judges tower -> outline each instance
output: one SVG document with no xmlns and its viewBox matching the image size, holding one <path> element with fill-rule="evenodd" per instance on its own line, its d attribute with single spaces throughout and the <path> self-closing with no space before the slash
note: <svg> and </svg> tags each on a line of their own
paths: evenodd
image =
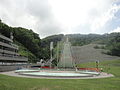
<svg viewBox="0 0 120 90">
<path fill-rule="evenodd" d="M 58 67 L 63 68 L 72 68 L 76 65 L 75 64 L 72 57 L 71 50 L 71 44 L 68 39 L 68 37 L 65 37 L 66 39 L 63 45 L 63 49 L 61 55 L 60 60 L 58 64 Z"/>
</svg>

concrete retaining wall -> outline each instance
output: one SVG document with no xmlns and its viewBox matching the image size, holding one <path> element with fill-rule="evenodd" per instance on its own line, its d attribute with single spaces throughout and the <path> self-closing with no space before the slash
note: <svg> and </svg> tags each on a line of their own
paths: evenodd
<svg viewBox="0 0 120 90">
<path fill-rule="evenodd" d="M 26 65 L 1 65 L 0 68 L 0 72 L 10 71 L 19 69 L 24 67 L 24 68 L 28 66 Z"/>
</svg>

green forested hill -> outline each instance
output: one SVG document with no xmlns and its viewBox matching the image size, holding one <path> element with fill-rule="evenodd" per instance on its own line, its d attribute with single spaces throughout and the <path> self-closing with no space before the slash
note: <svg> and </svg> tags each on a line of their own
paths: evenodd
<svg viewBox="0 0 120 90">
<path fill-rule="evenodd" d="M 41 41 L 41 46 L 43 55 L 43 59 L 48 59 L 50 56 L 50 42 L 52 41 L 55 48 L 56 46 L 58 41 L 61 41 L 64 36 L 63 34 L 58 34 L 60 35 L 55 35 L 49 36 L 45 38 L 44 37 Z"/>
<path fill-rule="evenodd" d="M 105 34 L 101 35 L 97 34 L 84 34 L 86 35 L 82 34 L 70 34 L 68 35 L 69 39 L 73 46 L 81 46 L 93 43 L 100 44 L 104 45 L 104 47 L 100 47 L 96 46 L 96 48 L 108 49 L 106 50 L 108 50 L 107 54 L 120 56 L 120 33 L 112 33 L 110 34 Z"/>
<path fill-rule="evenodd" d="M 14 43 L 16 43 L 19 47 L 19 54 L 23 55 L 28 57 L 30 62 L 36 62 L 38 60 L 43 59 L 47 60 L 45 59 L 50 59 L 50 50 L 49 48 L 51 40 L 53 43 L 54 41 L 54 47 L 56 47 L 57 43 L 57 42 L 62 40 L 64 36 L 63 34 L 49 36 L 45 38 L 41 39 L 40 39 L 39 35 L 31 30 L 26 29 L 24 28 L 18 27 L 14 27 L 14 28 L 9 26 L 5 24 L 0 20 L 0 33 L 8 37 L 10 37 L 10 33 L 12 32 L 14 36 Z M 101 35 L 97 34 L 68 34 L 69 40 L 72 44 L 72 46 L 81 46 L 86 45 L 92 43 L 102 44 L 105 46 L 101 48 L 103 48 L 108 50 L 107 54 L 120 56 L 120 33 L 112 33 L 110 34 L 105 34 Z M 100 48 L 102 47 L 98 47 L 96 48 Z"/>
<path fill-rule="evenodd" d="M 86 45 L 99 40 L 105 37 L 102 37 L 102 35 L 96 34 L 69 34 L 67 35 L 69 38 L 70 43 L 71 42 L 73 46 L 81 46 Z"/>
<path fill-rule="evenodd" d="M 16 27 L 14 28 L 9 26 L 5 24 L 0 20 L 0 33 L 8 37 L 10 37 L 10 33 L 12 32 L 14 36 L 14 44 L 15 42 L 18 46 L 19 44 L 19 54 L 23 55 L 28 57 L 30 62 L 36 62 L 36 61 L 41 59 L 42 58 L 47 59 L 51 58 L 49 56 L 49 45 L 51 41 L 53 41 L 55 46 L 56 46 L 56 42 L 61 40 L 63 36 L 64 35 L 56 35 L 50 36 L 41 40 L 38 34 L 32 31 L 33 30 L 24 29 L 26 28 Z"/>
<path fill-rule="evenodd" d="M 34 62 L 36 62 L 40 57 L 41 59 L 41 54 L 40 56 L 41 50 L 40 46 L 41 42 L 40 44 L 40 39 L 38 34 L 33 32 L 34 31 L 23 28 L 19 27 L 15 28 L 9 26 L 5 24 L 0 21 L 0 33 L 8 37 L 10 37 L 10 33 L 12 32 L 14 36 L 14 42 L 19 45 L 20 50 L 19 52 L 20 54 L 28 57 L 29 59 L 29 61 Z"/>
</svg>

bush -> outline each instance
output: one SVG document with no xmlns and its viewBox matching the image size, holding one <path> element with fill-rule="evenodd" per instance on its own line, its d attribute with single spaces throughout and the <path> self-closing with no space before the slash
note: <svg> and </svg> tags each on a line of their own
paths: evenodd
<svg viewBox="0 0 120 90">
<path fill-rule="evenodd" d="M 96 49 L 100 49 L 101 48 L 97 45 L 93 47 Z"/>
</svg>

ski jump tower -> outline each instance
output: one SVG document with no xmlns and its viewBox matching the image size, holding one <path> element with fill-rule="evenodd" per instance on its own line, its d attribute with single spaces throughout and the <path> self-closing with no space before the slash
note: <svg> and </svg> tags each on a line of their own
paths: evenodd
<svg viewBox="0 0 120 90">
<path fill-rule="evenodd" d="M 63 49 L 61 55 L 60 60 L 58 64 L 58 67 L 61 68 L 74 68 L 75 66 L 75 62 L 73 60 L 71 52 L 71 44 L 68 39 L 68 37 L 65 37 L 66 40 L 65 41 L 63 45 Z"/>
</svg>

